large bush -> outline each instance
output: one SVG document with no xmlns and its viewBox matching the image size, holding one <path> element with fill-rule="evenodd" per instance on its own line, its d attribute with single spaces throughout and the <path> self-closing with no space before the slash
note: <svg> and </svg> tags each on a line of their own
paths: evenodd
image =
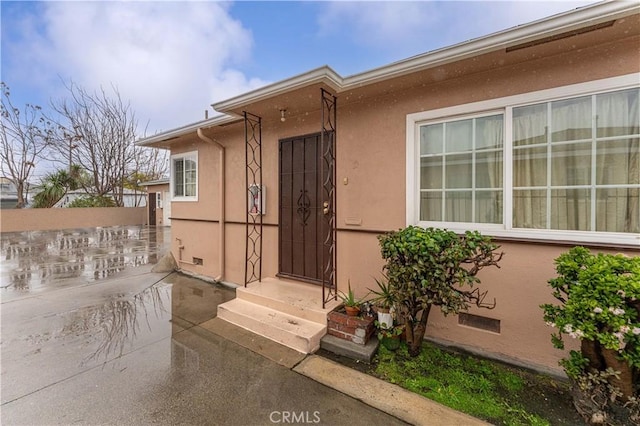
<svg viewBox="0 0 640 426">
<path fill-rule="evenodd" d="M 601 254 L 593 255 L 586 248 L 576 247 L 561 255 L 555 261 L 558 277 L 548 280 L 555 298 L 559 301 L 559 305 L 548 304 L 542 305 L 545 322 L 557 330 L 551 336 L 555 348 L 564 349 L 563 336 L 581 340 L 581 351 L 570 351 L 569 357 L 560 361 L 566 373 L 580 389 L 584 400 L 579 409 L 586 418 L 611 419 L 615 411 L 621 411 L 619 405 L 628 411 L 624 416 L 624 422 L 640 420 L 637 416 L 638 381 L 640 368 L 640 257 L 629 257 L 622 255 Z"/>
<path fill-rule="evenodd" d="M 108 196 L 90 195 L 86 195 L 77 198 L 67 205 L 68 208 L 75 208 L 98 207 L 116 207 L 116 204 L 112 197 Z"/>
<path fill-rule="evenodd" d="M 495 300 L 491 305 L 483 302 L 486 295 L 473 286 L 481 281 L 475 276 L 483 267 L 497 265 L 503 254 L 497 252 L 498 246 L 477 232 L 468 232 L 461 236 L 452 231 L 442 229 L 411 226 L 404 229 L 378 236 L 382 255 L 386 262 L 384 269 L 390 286 L 394 291 L 400 318 L 404 320 L 406 327 L 406 335 L 410 355 L 418 356 L 426 329 L 429 314 L 433 306 L 438 306 L 445 315 L 468 309 L 470 304 L 490 308 L 495 307 Z"/>
</svg>

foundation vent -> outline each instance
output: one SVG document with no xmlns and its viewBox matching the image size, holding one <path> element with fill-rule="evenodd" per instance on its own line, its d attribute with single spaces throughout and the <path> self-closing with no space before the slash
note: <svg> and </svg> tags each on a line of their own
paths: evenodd
<svg viewBox="0 0 640 426">
<path fill-rule="evenodd" d="M 500 320 L 477 315 L 465 313 L 459 313 L 458 317 L 458 321 L 459 325 L 462 325 L 483 330 L 495 333 L 500 333 Z"/>
<path fill-rule="evenodd" d="M 195 265 L 203 265 L 203 259 L 201 258 L 193 257 L 192 263 Z"/>
</svg>

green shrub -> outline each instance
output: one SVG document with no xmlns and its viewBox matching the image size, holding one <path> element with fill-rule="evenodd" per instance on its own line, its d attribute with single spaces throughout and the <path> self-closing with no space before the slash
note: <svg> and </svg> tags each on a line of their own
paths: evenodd
<svg viewBox="0 0 640 426">
<path fill-rule="evenodd" d="M 601 254 L 593 255 L 587 248 L 575 247 L 569 251 L 559 256 L 555 261 L 558 277 L 548 280 L 555 298 L 559 301 L 560 305 L 548 304 L 541 305 L 546 323 L 556 329 L 552 336 L 552 342 L 556 348 L 564 349 L 564 335 L 581 341 L 581 351 L 570 351 L 569 356 L 560 362 L 568 376 L 587 394 L 585 398 L 591 401 L 603 400 L 593 408 L 601 411 L 600 415 L 610 409 L 610 403 L 620 396 L 630 410 L 629 402 L 636 401 L 638 394 L 637 384 L 640 368 L 640 257 L 629 257 L 622 255 Z M 610 386 L 601 386 L 603 376 Z"/>
<path fill-rule="evenodd" d="M 410 354 L 414 356 L 418 356 L 426 329 L 429 314 L 432 306 L 438 306 L 445 315 L 467 309 L 471 303 L 481 307 L 491 308 L 496 305 L 483 303 L 486 293 L 482 293 L 473 286 L 481 281 L 475 276 L 484 267 L 497 265 L 503 254 L 496 252 L 498 246 L 477 232 L 468 232 L 461 236 L 452 231 L 441 229 L 411 226 L 404 229 L 378 236 L 382 256 L 386 261 L 384 269 L 399 309 L 398 315 L 406 325 L 406 336 Z"/>
<path fill-rule="evenodd" d="M 67 205 L 68 208 L 98 207 L 116 207 L 116 204 L 112 198 L 108 196 L 89 195 L 83 196 L 77 198 Z"/>
</svg>

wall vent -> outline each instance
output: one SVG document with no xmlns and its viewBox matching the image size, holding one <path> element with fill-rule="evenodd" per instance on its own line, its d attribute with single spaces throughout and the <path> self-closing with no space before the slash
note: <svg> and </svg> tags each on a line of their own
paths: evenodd
<svg viewBox="0 0 640 426">
<path fill-rule="evenodd" d="M 459 313 L 458 317 L 458 321 L 459 325 L 462 325 L 496 333 L 500 334 L 500 320 L 477 315 L 465 313 Z"/>
<path fill-rule="evenodd" d="M 201 258 L 193 257 L 192 263 L 195 265 L 203 265 L 203 259 Z"/>
</svg>

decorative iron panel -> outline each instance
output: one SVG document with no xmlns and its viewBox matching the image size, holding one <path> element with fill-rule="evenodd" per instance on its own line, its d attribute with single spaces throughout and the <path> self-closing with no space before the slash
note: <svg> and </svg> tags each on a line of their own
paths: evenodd
<svg viewBox="0 0 640 426">
<path fill-rule="evenodd" d="M 246 233 L 245 256 L 245 277 L 244 282 L 245 288 L 248 283 L 261 280 L 262 268 L 263 203 L 262 151 L 261 146 L 261 117 L 245 112 L 244 111 L 245 137 L 245 154 L 246 164 L 245 179 L 247 192 L 246 197 Z"/>
<path fill-rule="evenodd" d="M 328 231 L 323 241 L 322 260 L 324 271 L 322 275 L 323 299 L 323 309 L 329 300 L 337 300 L 337 262 L 336 201 L 336 134 L 337 126 L 336 119 L 337 97 L 321 88 L 321 128 L 322 182 L 324 194 L 323 209 L 325 223 Z"/>
</svg>

